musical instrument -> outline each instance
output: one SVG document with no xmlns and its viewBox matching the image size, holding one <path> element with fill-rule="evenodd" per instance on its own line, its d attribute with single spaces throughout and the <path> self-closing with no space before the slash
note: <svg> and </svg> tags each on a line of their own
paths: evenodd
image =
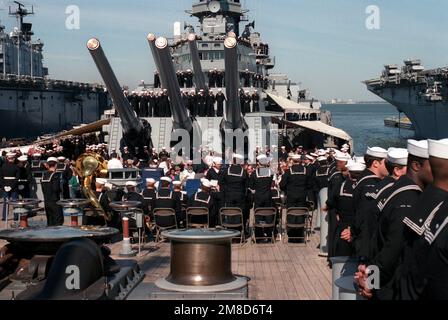
<svg viewBox="0 0 448 320">
<path fill-rule="evenodd" d="M 84 182 L 82 186 L 82 190 L 87 199 L 88 199 L 94 208 L 97 209 L 100 215 L 103 215 L 106 221 L 111 221 L 111 217 L 109 213 L 104 210 L 99 202 L 99 201 L 91 187 L 94 178 L 106 177 L 107 173 L 107 161 L 103 157 L 96 153 L 84 153 L 77 159 L 76 163 L 75 170 L 78 175 L 84 179 Z"/>
</svg>

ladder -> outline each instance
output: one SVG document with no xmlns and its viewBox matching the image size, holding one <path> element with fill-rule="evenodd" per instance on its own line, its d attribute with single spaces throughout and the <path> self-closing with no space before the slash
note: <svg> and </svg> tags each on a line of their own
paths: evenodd
<svg viewBox="0 0 448 320">
<path fill-rule="evenodd" d="M 160 118 L 159 127 L 159 131 L 158 150 L 160 150 L 164 147 L 168 147 L 165 145 L 166 129 L 166 124 L 167 118 Z"/>
</svg>

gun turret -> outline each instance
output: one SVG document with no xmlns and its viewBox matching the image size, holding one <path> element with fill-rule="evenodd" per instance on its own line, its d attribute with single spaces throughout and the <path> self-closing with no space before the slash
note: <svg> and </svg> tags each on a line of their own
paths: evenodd
<svg viewBox="0 0 448 320">
<path fill-rule="evenodd" d="M 205 93 L 208 94 L 209 90 L 208 86 L 206 84 L 205 77 L 202 68 L 199 55 L 196 38 L 196 34 L 192 33 L 191 32 L 188 36 L 189 45 L 190 49 L 190 53 L 193 67 L 195 83 L 198 90 L 204 90 Z"/>
<path fill-rule="evenodd" d="M 231 36 L 226 38 L 224 42 L 225 52 L 225 77 L 227 101 L 224 123 L 224 129 L 234 129 L 232 130 L 241 129 L 245 132 L 248 128 L 248 127 L 242 115 L 241 106 L 239 95 L 239 79 L 238 62 L 237 39 Z"/>
<path fill-rule="evenodd" d="M 133 152 L 137 146 L 142 152 L 144 146 L 152 147 L 151 132 L 151 127 L 148 122 L 140 120 L 135 114 L 129 102 L 123 93 L 122 89 L 102 48 L 99 39 L 93 38 L 87 42 L 87 47 L 95 63 L 112 98 L 116 110 L 121 120 L 121 124 L 123 129 L 123 139 L 121 145 L 122 149 L 124 145 L 131 147 L 129 151 Z"/>
</svg>

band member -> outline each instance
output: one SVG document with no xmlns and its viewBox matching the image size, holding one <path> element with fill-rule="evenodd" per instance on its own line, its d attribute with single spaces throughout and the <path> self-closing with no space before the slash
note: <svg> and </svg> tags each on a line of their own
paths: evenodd
<svg viewBox="0 0 448 320">
<path fill-rule="evenodd" d="M 16 164 L 15 165 L 16 154 L 11 152 L 6 154 L 6 162 L 1 166 L 0 171 L 0 185 L 3 192 L 3 199 L 5 203 L 8 200 L 17 200 L 18 198 L 17 188 L 20 175 L 20 171 Z M 5 221 L 7 218 L 7 206 L 3 205 L 2 221 Z"/>
<path fill-rule="evenodd" d="M 47 159 L 47 171 L 43 175 L 41 183 L 42 183 L 42 192 L 43 190 L 45 208 L 47 219 L 47 226 L 62 226 L 64 223 L 64 218 L 62 208 L 56 203 L 60 201 L 61 187 L 61 180 L 60 173 L 57 172 L 57 165 L 58 161 L 55 157 L 51 157 Z"/>
<path fill-rule="evenodd" d="M 32 176 L 32 172 L 30 166 L 28 162 L 28 157 L 26 156 L 22 156 L 18 158 L 18 166 L 20 173 L 18 183 L 18 193 L 23 199 L 27 199 L 30 198 L 31 186 L 33 178 Z"/>
</svg>

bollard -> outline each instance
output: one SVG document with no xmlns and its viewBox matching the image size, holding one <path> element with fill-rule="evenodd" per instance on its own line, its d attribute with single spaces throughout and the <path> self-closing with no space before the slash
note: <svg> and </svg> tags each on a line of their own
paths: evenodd
<svg viewBox="0 0 448 320">
<path fill-rule="evenodd" d="M 136 256 L 136 252 L 132 249 L 130 238 L 129 229 L 129 218 L 125 217 L 122 219 L 123 233 L 122 249 L 119 255 L 123 257 L 132 257 Z"/>
<path fill-rule="evenodd" d="M 347 277 L 346 276 L 354 278 L 354 276 L 358 269 L 358 263 L 357 259 L 350 257 L 334 257 L 330 259 L 332 266 L 332 300 L 339 300 L 339 289 L 337 285 L 336 286 L 336 281 L 343 277 Z"/>
</svg>

